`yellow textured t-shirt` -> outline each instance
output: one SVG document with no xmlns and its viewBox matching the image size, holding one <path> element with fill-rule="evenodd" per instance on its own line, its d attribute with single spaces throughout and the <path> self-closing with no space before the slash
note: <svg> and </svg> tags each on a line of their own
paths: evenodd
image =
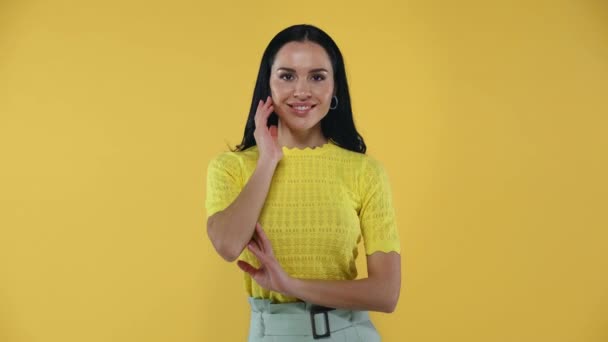
<svg viewBox="0 0 608 342">
<path fill-rule="evenodd" d="M 283 157 L 275 169 L 268 195 L 258 220 L 271 242 L 276 258 L 287 273 L 297 279 L 352 280 L 358 276 L 355 261 L 357 255 L 357 244 L 363 239 L 366 255 L 379 251 L 400 251 L 400 244 L 388 177 L 382 165 L 370 156 L 344 149 L 330 141 L 320 147 L 300 149 L 283 147 Z M 207 189 L 206 204 L 207 217 L 228 207 L 238 195 L 255 170 L 258 158 L 258 146 L 253 146 L 244 151 L 236 152 L 223 152 L 209 162 L 207 173 Z M 298 300 L 260 287 L 247 273 L 243 271 L 246 291 L 251 297 L 269 299 L 276 303 L 292 302 Z M 246 249 L 238 257 L 256 267 L 260 265 L 256 257 Z"/>
</svg>

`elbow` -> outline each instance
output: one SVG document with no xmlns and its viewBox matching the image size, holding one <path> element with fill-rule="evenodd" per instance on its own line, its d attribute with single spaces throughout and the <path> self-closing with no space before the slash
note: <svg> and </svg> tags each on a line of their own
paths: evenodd
<svg viewBox="0 0 608 342">
<path fill-rule="evenodd" d="M 207 234 L 213 246 L 216 251 L 225 261 L 230 262 L 234 262 L 239 256 L 241 251 L 237 251 L 231 244 L 220 236 L 214 233 L 216 232 L 215 225 L 213 224 L 215 215 L 209 218 L 207 222 Z"/>
<path fill-rule="evenodd" d="M 396 300 L 391 300 L 386 302 L 382 310 L 382 312 L 387 313 L 392 313 L 395 311 L 397 304 L 398 301 Z"/>
<path fill-rule="evenodd" d="M 391 291 L 387 291 L 381 301 L 383 303 L 382 304 L 378 311 L 385 313 L 393 313 L 396 309 L 398 303 L 400 292 L 399 288 L 396 289 Z"/>
<path fill-rule="evenodd" d="M 216 251 L 225 261 L 229 262 L 233 262 L 240 256 L 240 251 L 238 251 L 230 244 L 225 241 L 220 240 L 216 239 L 211 239 L 213 245 Z"/>
<path fill-rule="evenodd" d="M 224 243 L 220 243 L 218 246 L 214 246 L 217 252 L 225 261 L 229 262 L 233 262 L 237 259 L 240 254 L 233 251 Z"/>
<path fill-rule="evenodd" d="M 385 302 L 380 310 L 381 312 L 386 313 L 393 313 L 397 307 L 398 299 L 391 299 L 393 298 L 390 299 L 385 301 Z"/>
</svg>

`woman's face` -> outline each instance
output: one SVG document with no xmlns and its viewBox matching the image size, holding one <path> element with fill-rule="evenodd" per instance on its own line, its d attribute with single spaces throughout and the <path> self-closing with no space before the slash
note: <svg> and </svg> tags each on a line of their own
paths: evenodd
<svg viewBox="0 0 608 342">
<path fill-rule="evenodd" d="M 333 94 L 334 88 L 334 82 L 333 71 L 329 57 L 323 47 L 313 42 L 306 41 L 304 42 L 290 42 L 284 45 L 277 53 L 271 69 L 270 84 L 271 94 L 274 106 L 274 111 L 279 117 L 281 124 L 285 124 L 292 130 L 305 131 L 315 127 L 328 112 Z"/>
</svg>

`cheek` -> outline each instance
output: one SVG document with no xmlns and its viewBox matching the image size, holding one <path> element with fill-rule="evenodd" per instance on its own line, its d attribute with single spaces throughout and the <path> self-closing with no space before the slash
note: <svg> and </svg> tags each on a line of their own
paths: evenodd
<svg viewBox="0 0 608 342">
<path fill-rule="evenodd" d="M 322 85 L 322 86 L 318 88 L 318 92 L 319 96 L 320 97 L 325 101 L 330 101 L 333 95 L 333 83 L 326 83 Z"/>
<path fill-rule="evenodd" d="M 320 89 L 319 93 L 319 97 L 325 102 L 329 103 L 329 101 L 331 101 L 333 94 L 333 88 L 331 87 L 327 87 L 323 89 Z"/>
<path fill-rule="evenodd" d="M 281 98 L 285 96 L 289 91 L 289 89 L 284 85 L 278 82 L 275 82 L 271 81 L 270 84 L 271 94 L 272 92 L 273 97 Z"/>
</svg>

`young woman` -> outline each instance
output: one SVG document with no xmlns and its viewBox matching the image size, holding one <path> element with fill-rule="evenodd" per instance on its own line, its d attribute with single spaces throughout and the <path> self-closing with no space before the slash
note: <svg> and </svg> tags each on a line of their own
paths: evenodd
<svg viewBox="0 0 608 342">
<path fill-rule="evenodd" d="M 325 32 L 311 25 L 295 25 L 282 30 L 270 42 L 263 55 L 242 142 L 234 150 L 222 153 L 209 162 L 207 178 L 207 233 L 216 251 L 227 261 L 235 261 L 243 271 L 251 310 L 249 341 L 310 341 L 320 339 L 327 341 L 380 341 L 380 337 L 368 315 L 368 311 L 393 312 L 400 292 L 400 245 L 388 177 L 381 163 L 365 154 L 366 146 L 354 124 L 343 57 L 336 44 Z M 363 239 L 367 260 L 368 278 L 356 279 L 357 245 Z"/>
</svg>

